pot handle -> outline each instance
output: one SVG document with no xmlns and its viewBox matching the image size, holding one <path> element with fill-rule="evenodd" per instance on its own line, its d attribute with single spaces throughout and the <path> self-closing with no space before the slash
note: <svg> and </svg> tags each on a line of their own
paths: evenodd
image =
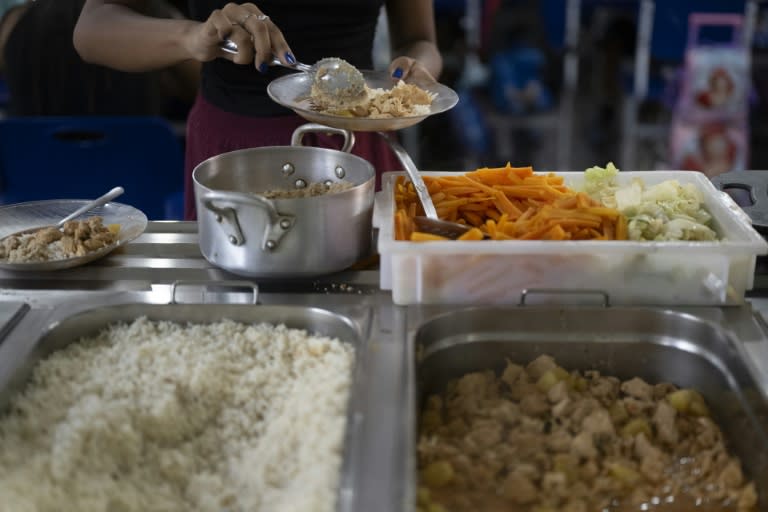
<svg viewBox="0 0 768 512">
<path fill-rule="evenodd" d="M 340 151 L 350 153 L 355 143 L 355 136 L 353 132 L 343 129 L 331 127 L 316 123 L 307 123 L 298 127 L 293 133 L 291 139 L 291 146 L 303 146 L 302 141 L 305 134 L 312 133 L 335 134 L 340 135 L 344 138 L 344 142 Z"/>
<path fill-rule="evenodd" d="M 221 224 L 231 244 L 237 246 L 243 245 L 246 241 L 238 219 L 236 208 L 221 206 L 216 206 L 213 202 L 232 203 L 258 207 L 264 209 L 267 215 L 267 220 L 264 234 L 261 244 L 262 250 L 271 251 L 277 249 L 280 241 L 295 223 L 295 217 L 291 215 L 281 214 L 275 207 L 273 202 L 261 196 L 236 192 L 205 192 L 201 199 L 203 206 L 214 214 L 217 222 Z"/>
</svg>

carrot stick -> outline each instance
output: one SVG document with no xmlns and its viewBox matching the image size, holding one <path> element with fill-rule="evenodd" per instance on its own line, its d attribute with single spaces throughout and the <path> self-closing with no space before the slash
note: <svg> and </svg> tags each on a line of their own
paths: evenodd
<svg viewBox="0 0 768 512">
<path fill-rule="evenodd" d="M 482 240 L 484 236 L 482 231 L 476 227 L 472 228 L 458 237 L 457 240 Z"/>
<path fill-rule="evenodd" d="M 414 231 L 411 235 L 410 240 L 415 242 L 430 241 L 445 241 L 451 239 L 444 237 L 428 233 L 418 232 L 420 231 Z"/>
</svg>

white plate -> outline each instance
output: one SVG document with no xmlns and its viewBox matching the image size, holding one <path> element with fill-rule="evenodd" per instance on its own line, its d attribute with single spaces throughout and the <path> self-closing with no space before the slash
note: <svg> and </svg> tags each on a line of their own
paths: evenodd
<svg viewBox="0 0 768 512">
<path fill-rule="evenodd" d="M 0 259 L 0 269 L 27 271 L 43 271 L 64 269 L 79 266 L 103 257 L 141 235 L 146 228 L 148 220 L 143 212 L 131 206 L 119 203 L 111 202 L 91 210 L 77 219 L 95 216 L 102 216 L 104 225 L 120 224 L 117 243 L 79 257 L 39 262 L 11 263 Z M 91 200 L 49 200 L 20 203 L 0 207 L 0 239 L 19 231 L 56 224 L 60 220 Z"/>
<path fill-rule="evenodd" d="M 458 95 L 451 88 L 439 83 L 432 83 L 410 82 L 436 95 L 430 107 L 430 113 L 426 115 L 406 117 L 382 118 L 349 117 L 317 112 L 311 109 L 309 101 L 309 95 L 311 83 L 308 73 L 290 73 L 274 80 L 268 86 L 267 91 L 270 97 L 279 104 L 291 109 L 306 120 L 333 127 L 354 131 L 389 131 L 402 129 L 417 124 L 430 116 L 444 112 L 454 107 L 458 101 Z M 387 90 L 396 85 L 396 81 L 387 73 L 374 71 L 361 71 L 368 86 L 372 88 L 381 88 Z"/>
</svg>

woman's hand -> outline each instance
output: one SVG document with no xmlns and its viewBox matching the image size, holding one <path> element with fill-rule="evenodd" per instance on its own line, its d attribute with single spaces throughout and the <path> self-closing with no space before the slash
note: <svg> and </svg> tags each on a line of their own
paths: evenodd
<svg viewBox="0 0 768 512">
<path fill-rule="evenodd" d="M 388 71 L 393 78 L 399 80 L 411 80 L 424 83 L 435 83 L 436 80 L 423 64 L 411 57 L 401 56 L 394 59 L 388 67 Z"/>
<path fill-rule="evenodd" d="M 278 27 L 261 11 L 252 3 L 239 4 L 229 3 L 221 9 L 214 10 L 204 23 L 194 26 L 188 33 L 185 39 L 185 45 L 193 59 L 204 62 L 221 57 L 228 59 L 238 64 L 253 64 L 260 72 L 266 72 L 273 57 L 277 57 L 285 64 L 292 65 L 296 62 L 291 50 Z M 219 47 L 226 38 L 237 44 L 238 50 L 237 54 L 226 53 Z"/>
</svg>

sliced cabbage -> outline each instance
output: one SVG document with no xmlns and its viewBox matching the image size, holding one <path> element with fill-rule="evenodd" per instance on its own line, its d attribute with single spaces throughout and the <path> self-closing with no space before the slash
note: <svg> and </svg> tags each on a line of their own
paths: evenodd
<svg viewBox="0 0 768 512">
<path fill-rule="evenodd" d="M 585 171 L 584 191 L 592 197 L 602 202 L 605 206 L 618 209 L 628 220 L 628 239 L 634 240 L 677 241 L 711 241 L 719 239 L 712 227 L 712 217 L 703 204 L 703 194 L 693 183 L 682 184 L 676 180 L 668 180 L 646 188 L 642 180 L 638 178 L 623 186 L 618 186 L 616 178 L 619 171 L 611 162 L 605 167 L 592 167 Z"/>
<path fill-rule="evenodd" d="M 614 198 L 614 193 L 617 189 L 616 180 L 619 170 L 611 161 L 604 167 L 595 166 L 585 170 L 584 192 L 593 198 L 599 201 L 608 207 L 615 208 L 616 206 Z"/>
</svg>

